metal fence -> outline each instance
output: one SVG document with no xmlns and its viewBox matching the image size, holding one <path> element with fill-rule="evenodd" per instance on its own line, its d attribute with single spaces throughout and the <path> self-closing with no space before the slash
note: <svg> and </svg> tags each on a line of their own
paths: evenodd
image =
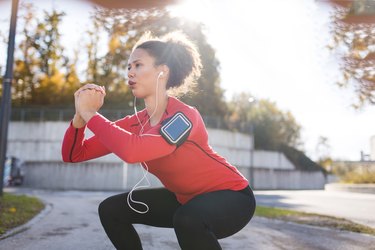
<svg viewBox="0 0 375 250">
<path fill-rule="evenodd" d="M 35 122 L 54 121 L 68 121 L 72 119 L 75 113 L 74 109 L 66 108 L 67 109 L 61 108 L 12 108 L 11 113 L 11 121 Z M 122 118 L 127 115 L 133 114 L 135 112 L 132 110 L 108 109 L 101 109 L 100 113 L 108 119 L 114 121 Z M 214 128 L 223 129 L 227 128 L 225 121 L 221 117 L 207 116 L 203 116 L 203 119 L 207 127 Z"/>
<path fill-rule="evenodd" d="M 48 121 L 68 121 L 72 119 L 75 113 L 74 109 L 50 108 L 12 108 L 11 117 L 11 121 L 33 121 L 37 122 Z M 109 119 L 112 120 L 116 120 L 129 114 L 131 114 L 131 111 L 116 110 L 109 109 L 105 110 L 101 110 L 101 113 Z"/>
</svg>

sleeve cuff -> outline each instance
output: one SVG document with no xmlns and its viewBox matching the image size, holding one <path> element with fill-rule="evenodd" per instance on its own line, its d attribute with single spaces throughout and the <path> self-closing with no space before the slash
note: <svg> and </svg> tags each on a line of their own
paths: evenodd
<svg viewBox="0 0 375 250">
<path fill-rule="evenodd" d="M 70 123 L 70 128 L 74 130 L 77 129 L 79 130 L 77 131 L 84 131 L 87 125 L 84 126 L 80 128 L 77 128 L 73 126 L 73 120 L 71 120 Z"/>
</svg>

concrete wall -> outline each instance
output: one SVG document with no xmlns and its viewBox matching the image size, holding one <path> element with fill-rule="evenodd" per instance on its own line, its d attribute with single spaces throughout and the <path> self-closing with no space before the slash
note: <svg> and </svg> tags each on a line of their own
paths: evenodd
<svg viewBox="0 0 375 250">
<path fill-rule="evenodd" d="M 7 154 L 15 156 L 27 161 L 45 161 L 58 162 L 62 161 L 61 154 L 61 144 L 65 132 L 69 125 L 69 122 L 11 122 L 9 126 L 8 141 Z M 111 154 L 101 158 L 95 159 L 95 162 L 120 163 L 120 159 L 114 155 Z M 92 136 L 91 130 L 86 129 L 86 137 Z"/>
<path fill-rule="evenodd" d="M 97 163 L 93 162 L 89 163 L 72 164 L 60 162 L 50 162 L 47 161 L 43 162 L 27 162 L 25 169 L 25 186 L 31 186 L 37 188 L 49 188 L 67 190 L 71 189 L 82 190 L 115 190 L 126 189 L 128 185 L 127 180 L 126 169 L 123 163 Z"/>
<path fill-rule="evenodd" d="M 301 171 L 293 170 L 271 169 L 255 169 L 254 177 L 254 186 L 258 189 L 323 189 L 325 184 L 325 177 L 323 173 L 319 171 Z"/>
<path fill-rule="evenodd" d="M 120 190 L 132 188 L 144 175 L 143 168 L 136 164 L 126 164 L 113 154 L 107 156 L 82 163 L 69 164 L 61 162 L 61 144 L 65 131 L 69 124 L 65 122 L 10 122 L 7 154 L 17 156 L 26 162 L 26 170 L 25 185 L 40 188 L 93 190 Z M 223 156 L 234 165 L 250 180 L 250 166 L 254 166 L 254 181 L 253 186 L 257 189 L 320 189 L 324 187 L 325 178 L 321 172 L 303 172 L 295 170 L 293 165 L 282 153 L 266 151 L 252 151 L 251 139 L 249 135 L 214 129 L 208 129 L 210 144 L 214 150 Z M 152 186 L 161 186 L 160 180 L 148 173 L 148 178 Z M 86 129 L 86 138 L 93 134 Z M 143 180 L 142 185 L 147 182 Z"/>
<path fill-rule="evenodd" d="M 254 163 L 253 165 L 257 168 L 277 169 L 290 170 L 294 170 L 295 168 L 293 164 L 287 159 L 283 153 L 272 151 L 264 151 L 256 150 L 254 153 Z"/>
</svg>

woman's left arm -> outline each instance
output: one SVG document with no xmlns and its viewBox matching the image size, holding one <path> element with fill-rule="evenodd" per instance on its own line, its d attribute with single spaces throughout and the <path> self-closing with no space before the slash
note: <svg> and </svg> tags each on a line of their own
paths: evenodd
<svg viewBox="0 0 375 250">
<path fill-rule="evenodd" d="M 137 135 L 126 130 L 116 125 L 115 123 L 108 120 L 99 114 L 96 114 L 88 121 L 87 126 L 95 135 L 96 138 L 112 152 L 125 161 L 129 163 L 144 162 L 162 157 L 172 153 L 177 147 L 168 143 L 159 133 L 160 126 L 156 126 L 146 134 L 142 135 Z"/>
</svg>

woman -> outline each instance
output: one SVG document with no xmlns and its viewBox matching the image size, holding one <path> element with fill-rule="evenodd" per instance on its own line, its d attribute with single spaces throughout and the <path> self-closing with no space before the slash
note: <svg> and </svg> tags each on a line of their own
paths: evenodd
<svg viewBox="0 0 375 250">
<path fill-rule="evenodd" d="M 102 225 L 109 238 L 117 249 L 142 249 L 141 241 L 132 224 L 144 224 L 159 227 L 174 228 L 181 249 L 221 249 L 218 239 L 230 236 L 242 229 L 252 218 L 255 208 L 255 199 L 247 181 L 236 168 L 212 150 L 208 143 L 208 134 L 199 112 L 170 95 L 171 91 L 190 88 L 200 75 L 201 66 L 200 57 L 195 46 L 183 34 L 176 32 L 157 39 L 145 35 L 133 50 L 128 62 L 128 84 L 135 98 L 142 98 L 145 103 L 145 109 L 115 122 L 111 122 L 97 112 L 103 104 L 105 89 L 91 83 L 82 87 L 75 93 L 76 113 L 65 135 L 62 147 L 62 154 L 64 162 L 80 162 L 113 153 L 128 163 L 141 163 L 144 168 L 158 177 L 166 188 L 134 190 L 107 198 L 99 206 L 99 214 Z M 95 134 L 86 141 L 83 135 L 86 126 Z"/>
</svg>

